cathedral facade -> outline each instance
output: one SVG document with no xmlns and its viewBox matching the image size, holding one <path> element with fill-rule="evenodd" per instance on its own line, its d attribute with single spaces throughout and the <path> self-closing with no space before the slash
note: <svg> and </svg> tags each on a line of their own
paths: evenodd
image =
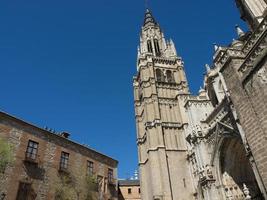
<svg viewBox="0 0 267 200">
<path fill-rule="evenodd" d="M 143 200 L 188 200 L 192 199 L 203 200 L 220 200 L 267 199 L 267 71 L 267 63 L 266 59 L 267 49 L 267 26 L 266 9 L 267 5 L 265 0 L 236 0 L 236 4 L 240 11 L 242 17 L 248 24 L 251 30 L 246 33 L 236 26 L 237 38 L 228 46 L 224 47 L 216 45 L 212 65 L 206 65 L 206 73 L 203 86 L 198 95 L 192 95 L 189 91 L 182 58 L 178 56 L 173 41 L 165 39 L 164 34 L 150 11 L 146 10 L 144 23 L 141 32 L 137 63 L 137 74 L 134 78 L 134 92 L 138 149 L 140 172 L 141 195 Z"/>
</svg>

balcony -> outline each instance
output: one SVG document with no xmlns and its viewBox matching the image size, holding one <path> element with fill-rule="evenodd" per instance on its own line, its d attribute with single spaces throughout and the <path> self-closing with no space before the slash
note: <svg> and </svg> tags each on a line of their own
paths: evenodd
<svg viewBox="0 0 267 200">
<path fill-rule="evenodd" d="M 113 186 L 117 184 L 117 180 L 114 178 L 108 178 L 108 183 L 109 185 L 113 185 Z"/>
<path fill-rule="evenodd" d="M 59 173 L 68 174 L 70 173 L 69 170 L 68 166 L 60 165 L 59 167 L 59 171 L 58 169 Z"/>
<path fill-rule="evenodd" d="M 35 154 L 30 154 L 32 153 L 25 152 L 25 156 L 24 161 L 25 162 L 36 165 L 38 165 L 39 162 L 38 161 L 39 155 Z"/>
<path fill-rule="evenodd" d="M 42 180 L 44 179 L 45 169 L 43 167 L 43 162 L 40 160 L 40 156 L 35 154 L 30 154 L 26 152 L 25 155 L 25 157 L 23 161 L 24 163 L 24 167 L 26 172 L 29 177 L 33 179 Z"/>
</svg>

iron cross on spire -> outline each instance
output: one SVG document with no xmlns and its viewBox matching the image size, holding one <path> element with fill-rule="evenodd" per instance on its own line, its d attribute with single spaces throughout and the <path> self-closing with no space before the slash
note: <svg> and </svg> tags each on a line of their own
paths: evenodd
<svg viewBox="0 0 267 200">
<path fill-rule="evenodd" d="M 145 0 L 145 8 L 148 8 L 149 6 L 149 0 Z"/>
</svg>

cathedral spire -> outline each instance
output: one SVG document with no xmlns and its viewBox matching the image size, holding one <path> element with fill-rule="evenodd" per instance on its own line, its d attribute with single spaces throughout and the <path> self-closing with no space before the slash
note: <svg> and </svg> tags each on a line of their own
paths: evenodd
<svg viewBox="0 0 267 200">
<path fill-rule="evenodd" d="M 144 27 L 150 25 L 157 25 L 157 23 L 152 14 L 150 10 L 147 8 L 145 13 L 144 26 Z"/>
<path fill-rule="evenodd" d="M 140 39 L 140 50 L 138 55 L 138 59 L 143 56 L 147 56 L 147 55 L 151 56 L 160 57 L 171 58 L 175 58 L 177 57 L 177 53 L 174 42 L 172 40 L 167 42 L 161 29 L 159 25 L 153 16 L 151 11 L 147 8 L 145 12 L 144 23 L 141 30 Z"/>
</svg>

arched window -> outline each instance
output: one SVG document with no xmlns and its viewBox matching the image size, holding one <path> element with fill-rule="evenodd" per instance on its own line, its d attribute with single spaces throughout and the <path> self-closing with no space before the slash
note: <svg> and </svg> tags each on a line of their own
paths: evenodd
<svg viewBox="0 0 267 200">
<path fill-rule="evenodd" d="M 154 44 L 156 56 L 160 56 L 160 50 L 159 43 L 157 39 L 154 39 Z"/>
<path fill-rule="evenodd" d="M 156 77 L 158 82 L 165 82 L 165 78 L 163 73 L 160 69 L 156 69 Z"/>
<path fill-rule="evenodd" d="M 166 73 L 167 78 L 167 82 L 172 83 L 176 82 L 174 80 L 173 73 L 169 70 L 167 70 Z"/>
<path fill-rule="evenodd" d="M 212 85 L 211 85 L 209 86 L 208 87 L 208 95 L 210 99 L 213 106 L 216 107 L 219 103 L 217 96 Z"/>
<path fill-rule="evenodd" d="M 151 53 L 153 53 L 152 45 L 151 40 L 148 40 L 147 43 L 148 52 Z"/>
<path fill-rule="evenodd" d="M 143 99 L 143 95 L 142 90 L 143 89 L 139 88 L 138 93 L 139 100 L 142 100 Z"/>
</svg>

